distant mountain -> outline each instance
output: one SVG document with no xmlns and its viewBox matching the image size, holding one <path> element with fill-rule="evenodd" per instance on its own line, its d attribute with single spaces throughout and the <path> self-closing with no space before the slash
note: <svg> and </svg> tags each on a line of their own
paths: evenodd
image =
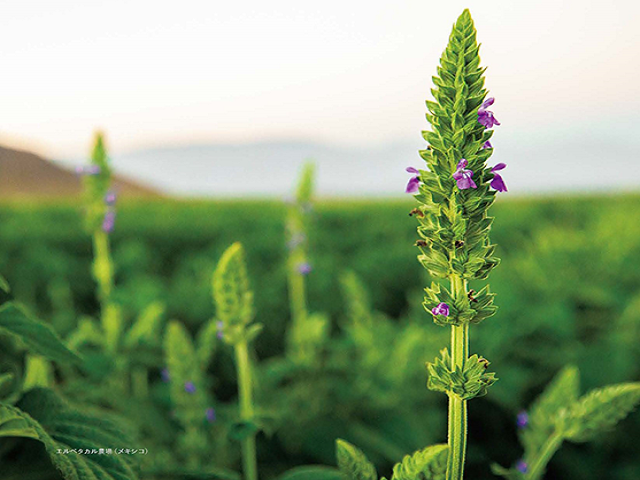
<svg viewBox="0 0 640 480">
<path fill-rule="evenodd" d="M 283 198 L 292 192 L 302 163 L 311 158 L 317 165 L 317 187 L 320 195 L 334 197 L 357 196 L 402 196 L 410 175 L 404 171 L 407 166 L 425 167 L 417 152 L 426 145 L 419 135 L 415 139 L 388 144 L 359 147 L 300 141 L 281 141 L 229 144 L 203 144 L 149 149 L 113 155 L 112 160 L 116 171 L 165 191 L 184 196 L 235 197 L 266 196 Z M 502 175 L 509 189 L 508 195 L 597 191 L 613 193 L 622 190 L 637 191 L 640 187 L 640 169 L 638 163 L 639 140 L 620 131 L 595 132 L 568 127 L 564 132 L 539 127 L 530 131 L 499 131 L 492 141 L 495 151 L 489 162 L 491 166 L 503 161 L 507 166 Z"/>
<path fill-rule="evenodd" d="M 0 146 L 0 199 L 15 198 L 38 198 L 71 197 L 81 195 L 81 181 L 74 172 L 53 163 L 37 155 L 24 151 L 12 149 Z M 144 186 L 116 175 L 113 185 L 115 191 L 125 197 L 134 197 L 155 196 L 159 195 L 157 190 Z"/>
<path fill-rule="evenodd" d="M 195 196 L 285 196 L 293 189 L 301 167 L 305 160 L 313 160 L 317 165 L 317 182 L 319 192 L 324 195 L 335 196 L 355 196 L 364 194 L 401 195 L 408 177 L 405 169 L 409 164 L 419 165 L 418 145 L 398 143 L 376 147 L 366 148 L 327 145 L 321 143 L 292 141 L 288 142 L 267 142 L 243 144 L 215 144 L 151 149 L 113 156 L 114 167 L 132 178 L 140 178 L 159 188 L 177 194 Z"/>
</svg>

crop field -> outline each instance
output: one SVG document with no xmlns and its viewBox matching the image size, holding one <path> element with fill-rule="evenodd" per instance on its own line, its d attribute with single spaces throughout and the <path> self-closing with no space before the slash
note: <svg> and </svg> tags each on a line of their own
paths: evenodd
<svg viewBox="0 0 640 480">
<path fill-rule="evenodd" d="M 415 220 L 409 216 L 411 200 L 317 201 L 308 215 L 308 260 L 312 271 L 305 276 L 309 310 L 328 320 L 328 329 L 317 343 L 317 355 L 294 362 L 288 345 L 293 320 L 287 284 L 287 204 L 277 201 L 161 201 L 121 203 L 118 207 L 118 224 L 111 235 L 115 285 L 113 297 L 121 309 L 125 333 L 145 315 L 153 327 L 136 343 L 126 336 L 114 352 L 91 340 L 91 324 L 101 316 L 91 264 L 93 256 L 91 238 L 83 230 L 81 209 L 73 203 L 0 205 L 0 268 L 12 288 L 4 300 L 14 299 L 45 321 L 86 359 L 80 369 L 34 369 L 32 356 L 3 362 L 31 372 L 26 381 L 37 385 L 53 385 L 76 403 L 110 412 L 127 427 L 135 445 L 150 450 L 138 463 L 143 478 L 198 478 L 198 472 L 230 479 L 240 467 L 236 439 L 248 428 L 236 416 L 237 385 L 232 348 L 218 340 L 212 342 L 202 377 L 203 406 L 215 409 L 215 422 L 207 422 L 204 407 L 194 433 L 177 409 L 189 418 L 198 407 L 178 401 L 163 373 L 169 363 L 167 336 L 197 337 L 216 315 L 211 289 L 212 275 L 224 250 L 235 241 L 243 243 L 250 284 L 255 294 L 255 319 L 265 327 L 255 341 L 255 403 L 259 411 L 258 460 L 263 478 L 274 478 L 293 466 L 307 464 L 335 465 L 334 442 L 337 437 L 357 445 L 385 473 L 405 454 L 446 438 L 442 396 L 426 389 L 426 365 L 449 339 L 447 330 L 436 325 L 422 307 L 422 289 L 432 281 L 417 262 Z M 488 394 L 470 405 L 468 463 L 469 478 L 494 478 L 487 466 L 492 462 L 509 465 L 519 458 L 516 417 L 568 363 L 579 368 L 583 391 L 640 378 L 640 221 L 640 196 L 633 195 L 500 200 L 490 211 L 496 218 L 491 235 L 502 263 L 491 277 L 492 292 L 497 293 L 498 313 L 473 330 L 473 352 L 482 351 L 499 378 Z M 595 443 L 567 444 L 549 465 L 547 478 L 578 479 L 638 479 L 640 446 L 628 440 L 640 426 L 640 418 L 633 414 Z M 200 452 L 198 435 L 206 436 L 207 449 Z"/>
</svg>

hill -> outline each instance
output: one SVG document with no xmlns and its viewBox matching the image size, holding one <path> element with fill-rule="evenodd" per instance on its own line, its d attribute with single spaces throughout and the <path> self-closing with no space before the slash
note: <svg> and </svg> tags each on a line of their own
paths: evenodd
<svg viewBox="0 0 640 480">
<path fill-rule="evenodd" d="M 0 146 L 0 199 L 73 197 L 81 194 L 81 181 L 75 173 L 35 154 L 28 152 Z M 124 197 L 137 197 L 160 196 L 158 191 L 116 175 L 113 185 L 115 190 Z"/>
</svg>

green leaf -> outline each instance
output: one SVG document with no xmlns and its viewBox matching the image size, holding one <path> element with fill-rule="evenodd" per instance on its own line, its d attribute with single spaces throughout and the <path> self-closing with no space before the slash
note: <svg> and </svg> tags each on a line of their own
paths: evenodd
<svg viewBox="0 0 640 480">
<path fill-rule="evenodd" d="M 26 438 L 39 439 L 38 433 L 23 413 L 11 406 L 0 404 L 0 437 L 22 437 Z"/>
<path fill-rule="evenodd" d="M 6 303 L 0 309 L 0 333 L 5 332 L 13 335 L 21 339 L 29 350 L 34 353 L 39 354 L 55 361 L 64 362 L 80 363 L 81 359 L 73 352 L 66 347 L 58 336 L 50 326 L 40 321 L 30 317 L 21 307 L 12 303 Z"/>
<path fill-rule="evenodd" d="M 564 435 L 566 439 L 576 442 L 585 442 L 612 428 L 630 413 L 640 401 L 640 383 L 628 383 L 610 386 L 594 390 L 584 396 L 570 408 L 564 427 Z"/>
<path fill-rule="evenodd" d="M 136 448 L 120 426 L 103 415 L 97 416 L 82 412 L 71 407 L 53 392 L 47 389 L 34 389 L 27 393 L 16 407 L 0 404 L 0 418 L 8 419 L 0 428 L 3 436 L 10 436 L 32 438 L 43 443 L 52 463 L 61 473 L 65 480 L 133 480 L 137 478 L 129 462 L 132 457 L 125 455 L 108 454 L 98 455 L 87 455 L 70 452 L 66 454 L 62 453 L 65 449 Z M 3 425 L 8 425 L 6 432 Z"/>
<path fill-rule="evenodd" d="M 336 442 L 336 451 L 337 463 L 340 470 L 343 473 L 351 480 L 377 480 L 378 477 L 374 465 L 370 463 L 363 452 L 351 444 L 339 438 Z"/>
<path fill-rule="evenodd" d="M 149 469 L 145 469 L 143 473 L 145 477 L 149 476 L 155 479 L 178 480 L 241 480 L 241 475 L 233 471 L 217 467 L 211 467 L 194 470 L 173 468 L 175 469 L 158 467 L 157 469 L 153 467 Z"/>
<path fill-rule="evenodd" d="M 198 333 L 196 341 L 196 353 L 201 369 L 206 370 L 213 358 L 214 358 L 219 340 L 218 335 L 218 327 L 215 319 L 206 323 Z"/>
<path fill-rule="evenodd" d="M 10 286 L 7 280 L 6 280 L 4 276 L 0 275 L 0 290 L 4 291 L 5 293 L 9 293 L 10 291 Z"/>
<path fill-rule="evenodd" d="M 331 467 L 319 466 L 302 466 L 290 470 L 278 478 L 278 480 L 347 480 L 343 473 L 336 469 Z"/>
<path fill-rule="evenodd" d="M 555 430 L 558 419 L 561 413 L 570 407 L 579 397 L 580 382 L 578 369 L 574 366 L 568 366 L 561 370 L 532 405 L 529 414 L 529 426 L 521 431 L 522 441 L 528 454 L 532 454 L 540 449 Z"/>
<path fill-rule="evenodd" d="M 437 444 L 416 452 L 412 455 L 405 456 L 402 461 L 394 466 L 392 480 L 444 480 L 446 473 L 446 466 L 449 446 L 445 444 Z"/>
<path fill-rule="evenodd" d="M 144 344 L 153 345 L 159 342 L 162 325 L 166 308 L 162 302 L 157 301 L 150 304 L 144 309 L 126 335 L 124 342 L 126 346 L 131 347 L 140 344 Z"/>
</svg>

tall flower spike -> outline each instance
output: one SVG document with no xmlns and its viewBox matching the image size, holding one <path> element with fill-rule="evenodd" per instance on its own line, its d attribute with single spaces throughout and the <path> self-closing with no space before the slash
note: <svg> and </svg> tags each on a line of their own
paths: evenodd
<svg viewBox="0 0 640 480">
<path fill-rule="evenodd" d="M 484 280 L 500 261 L 493 256 L 495 248 L 489 237 L 492 219 L 487 213 L 497 194 L 488 187 L 495 174 L 487 168 L 487 160 L 492 156 L 491 133 L 486 129 L 499 124 L 488 108 L 494 101 L 486 98 L 487 92 L 484 86 L 484 69 L 481 65 L 475 27 L 469 11 L 465 10 L 455 24 L 433 80 L 435 88 L 431 90 L 435 101 L 427 101 L 427 119 L 432 129 L 422 133 L 429 147 L 419 152 L 429 170 L 421 168 L 421 195 L 416 197 L 424 216 L 417 217 L 421 237 L 428 236 L 428 242 L 421 247 L 418 259 L 434 280 L 443 280 L 425 289 L 424 307 L 436 324 L 451 327 L 451 347 L 428 366 L 429 374 L 428 387 L 433 390 L 446 392 L 449 400 L 447 480 L 463 480 L 467 438 L 467 401 L 487 393 L 487 389 L 495 380 L 494 374 L 487 371 L 488 362 L 478 356 L 469 356 L 469 328 L 492 316 L 497 309 L 493 304 L 493 296 L 486 286 L 470 296 L 469 282 Z M 449 306 L 448 315 L 444 316 L 442 302 Z"/>
</svg>

